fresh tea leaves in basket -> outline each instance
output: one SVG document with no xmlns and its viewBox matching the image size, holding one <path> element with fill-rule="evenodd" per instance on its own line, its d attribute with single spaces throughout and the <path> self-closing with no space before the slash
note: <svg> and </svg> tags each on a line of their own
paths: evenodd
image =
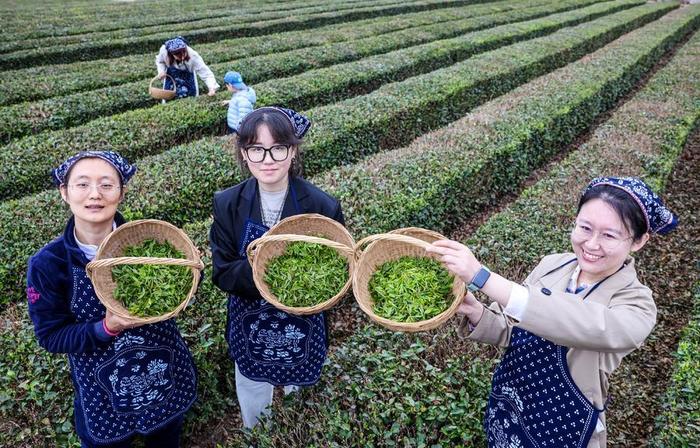
<svg viewBox="0 0 700 448">
<path fill-rule="evenodd" d="M 161 315 L 169 312 L 176 308 L 188 294 L 192 284 L 192 274 L 190 268 L 183 266 L 136 264 L 131 264 L 114 266 L 112 270 L 112 277 L 117 286 L 114 292 L 114 297 L 122 302 L 131 315 L 142 317 L 149 317 Z M 185 258 L 184 254 L 168 242 L 161 243 L 153 239 L 143 240 L 140 245 L 127 247 L 123 256 L 132 257 Z"/>
<path fill-rule="evenodd" d="M 411 257 L 405 256 L 398 259 L 386 262 L 377 267 L 369 282 L 369 290 L 373 300 L 373 312 L 379 316 L 398 322 L 417 322 L 430 319 L 447 310 L 453 300 L 452 293 L 453 276 L 436 260 L 426 257 Z"/>
<path fill-rule="evenodd" d="M 270 290 L 282 304 L 292 307 L 304 307 L 317 305 L 337 295 L 348 281 L 349 273 L 346 259 L 334 249 L 322 244 L 299 242 L 294 242 L 287 245 L 284 251 L 281 255 L 271 259 L 267 265 L 264 279 Z"/>
</svg>

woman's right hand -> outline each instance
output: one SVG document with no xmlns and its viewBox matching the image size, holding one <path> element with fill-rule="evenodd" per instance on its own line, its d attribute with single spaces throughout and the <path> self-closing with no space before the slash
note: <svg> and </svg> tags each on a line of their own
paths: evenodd
<svg viewBox="0 0 700 448">
<path fill-rule="evenodd" d="M 113 313 L 107 308 L 105 319 L 105 324 L 108 330 L 114 333 L 118 333 L 123 331 L 127 329 L 135 328 L 144 325 L 139 323 L 133 323 Z"/>
<path fill-rule="evenodd" d="M 167 73 L 163 72 L 162 72 L 158 74 L 158 79 L 162 80 L 163 79 L 166 77 Z"/>
<path fill-rule="evenodd" d="M 484 306 L 476 298 L 470 291 L 467 291 L 462 301 L 457 309 L 456 314 L 463 315 L 467 316 L 472 326 L 476 326 L 480 321 L 484 311 Z"/>
</svg>

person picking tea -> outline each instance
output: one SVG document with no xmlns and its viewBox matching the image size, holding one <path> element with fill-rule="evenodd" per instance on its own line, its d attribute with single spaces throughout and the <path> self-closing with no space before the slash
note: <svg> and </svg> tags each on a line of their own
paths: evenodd
<svg viewBox="0 0 700 448">
<path fill-rule="evenodd" d="M 202 78 L 208 89 L 207 96 L 214 96 L 220 87 L 212 71 L 204 62 L 201 56 L 189 46 L 183 37 L 179 36 L 166 41 L 161 47 L 155 61 L 159 79 L 164 79 L 164 89 L 169 90 L 173 89 L 171 78 L 175 80 L 176 97 L 199 96 L 199 88 L 197 76 Z"/>
</svg>

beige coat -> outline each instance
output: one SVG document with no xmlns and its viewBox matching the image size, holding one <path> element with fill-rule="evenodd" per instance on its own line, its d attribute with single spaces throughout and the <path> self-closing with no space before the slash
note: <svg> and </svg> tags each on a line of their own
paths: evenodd
<svg viewBox="0 0 700 448">
<path fill-rule="evenodd" d="M 567 361 L 573 380 L 582 392 L 596 408 L 602 409 L 607 399 L 609 376 L 619 365 L 623 357 L 640 347 L 655 325 L 656 319 L 656 307 L 652 298 L 651 290 L 638 281 L 632 258 L 628 258 L 623 268 L 603 282 L 584 300 L 579 296 L 565 292 L 569 280 L 578 263 L 573 262 L 550 274 L 545 274 L 574 258 L 575 254 L 555 254 L 543 258 L 538 266 L 532 271 L 523 284 L 529 291 L 530 297 L 522 319 L 519 323 L 502 313 L 502 308 L 495 302 L 485 310 L 479 323 L 470 334 L 466 319 L 460 322 L 458 334 L 463 337 L 504 347 L 508 345 L 514 324 L 556 344 L 568 347 Z M 594 432 L 587 448 L 602 448 L 606 447 L 605 415 L 601 412 L 600 425 Z"/>
</svg>

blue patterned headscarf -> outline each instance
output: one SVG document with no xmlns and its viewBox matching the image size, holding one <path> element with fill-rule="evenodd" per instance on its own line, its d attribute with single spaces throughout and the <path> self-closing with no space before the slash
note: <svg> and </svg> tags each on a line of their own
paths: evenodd
<svg viewBox="0 0 700 448">
<path fill-rule="evenodd" d="M 55 185 L 59 186 L 65 183 L 65 177 L 74 164 L 85 158 L 98 158 L 105 161 L 115 168 L 119 174 L 123 184 L 126 185 L 132 176 L 136 173 L 137 169 L 135 165 L 131 164 L 124 158 L 116 152 L 112 151 L 83 151 L 69 158 L 56 168 L 52 170 L 52 179 Z"/>
<path fill-rule="evenodd" d="M 185 39 L 180 36 L 176 37 L 168 40 L 164 43 L 166 50 L 170 53 L 183 49 L 187 47 L 187 43 Z"/>
<path fill-rule="evenodd" d="M 295 136 L 300 139 L 305 135 L 311 126 L 311 122 L 306 116 L 302 115 L 291 109 L 275 106 L 266 106 L 255 110 L 274 110 L 283 113 L 287 118 L 290 122 L 294 130 Z"/>
<path fill-rule="evenodd" d="M 601 185 L 607 185 L 621 189 L 630 195 L 640 207 L 645 217 L 647 227 L 647 231 L 663 235 L 668 233 L 677 227 L 678 223 L 678 219 L 670 210 L 666 208 L 662 201 L 645 182 L 638 178 L 630 177 L 600 177 L 592 180 L 584 191 L 584 194 L 593 187 Z"/>
</svg>

